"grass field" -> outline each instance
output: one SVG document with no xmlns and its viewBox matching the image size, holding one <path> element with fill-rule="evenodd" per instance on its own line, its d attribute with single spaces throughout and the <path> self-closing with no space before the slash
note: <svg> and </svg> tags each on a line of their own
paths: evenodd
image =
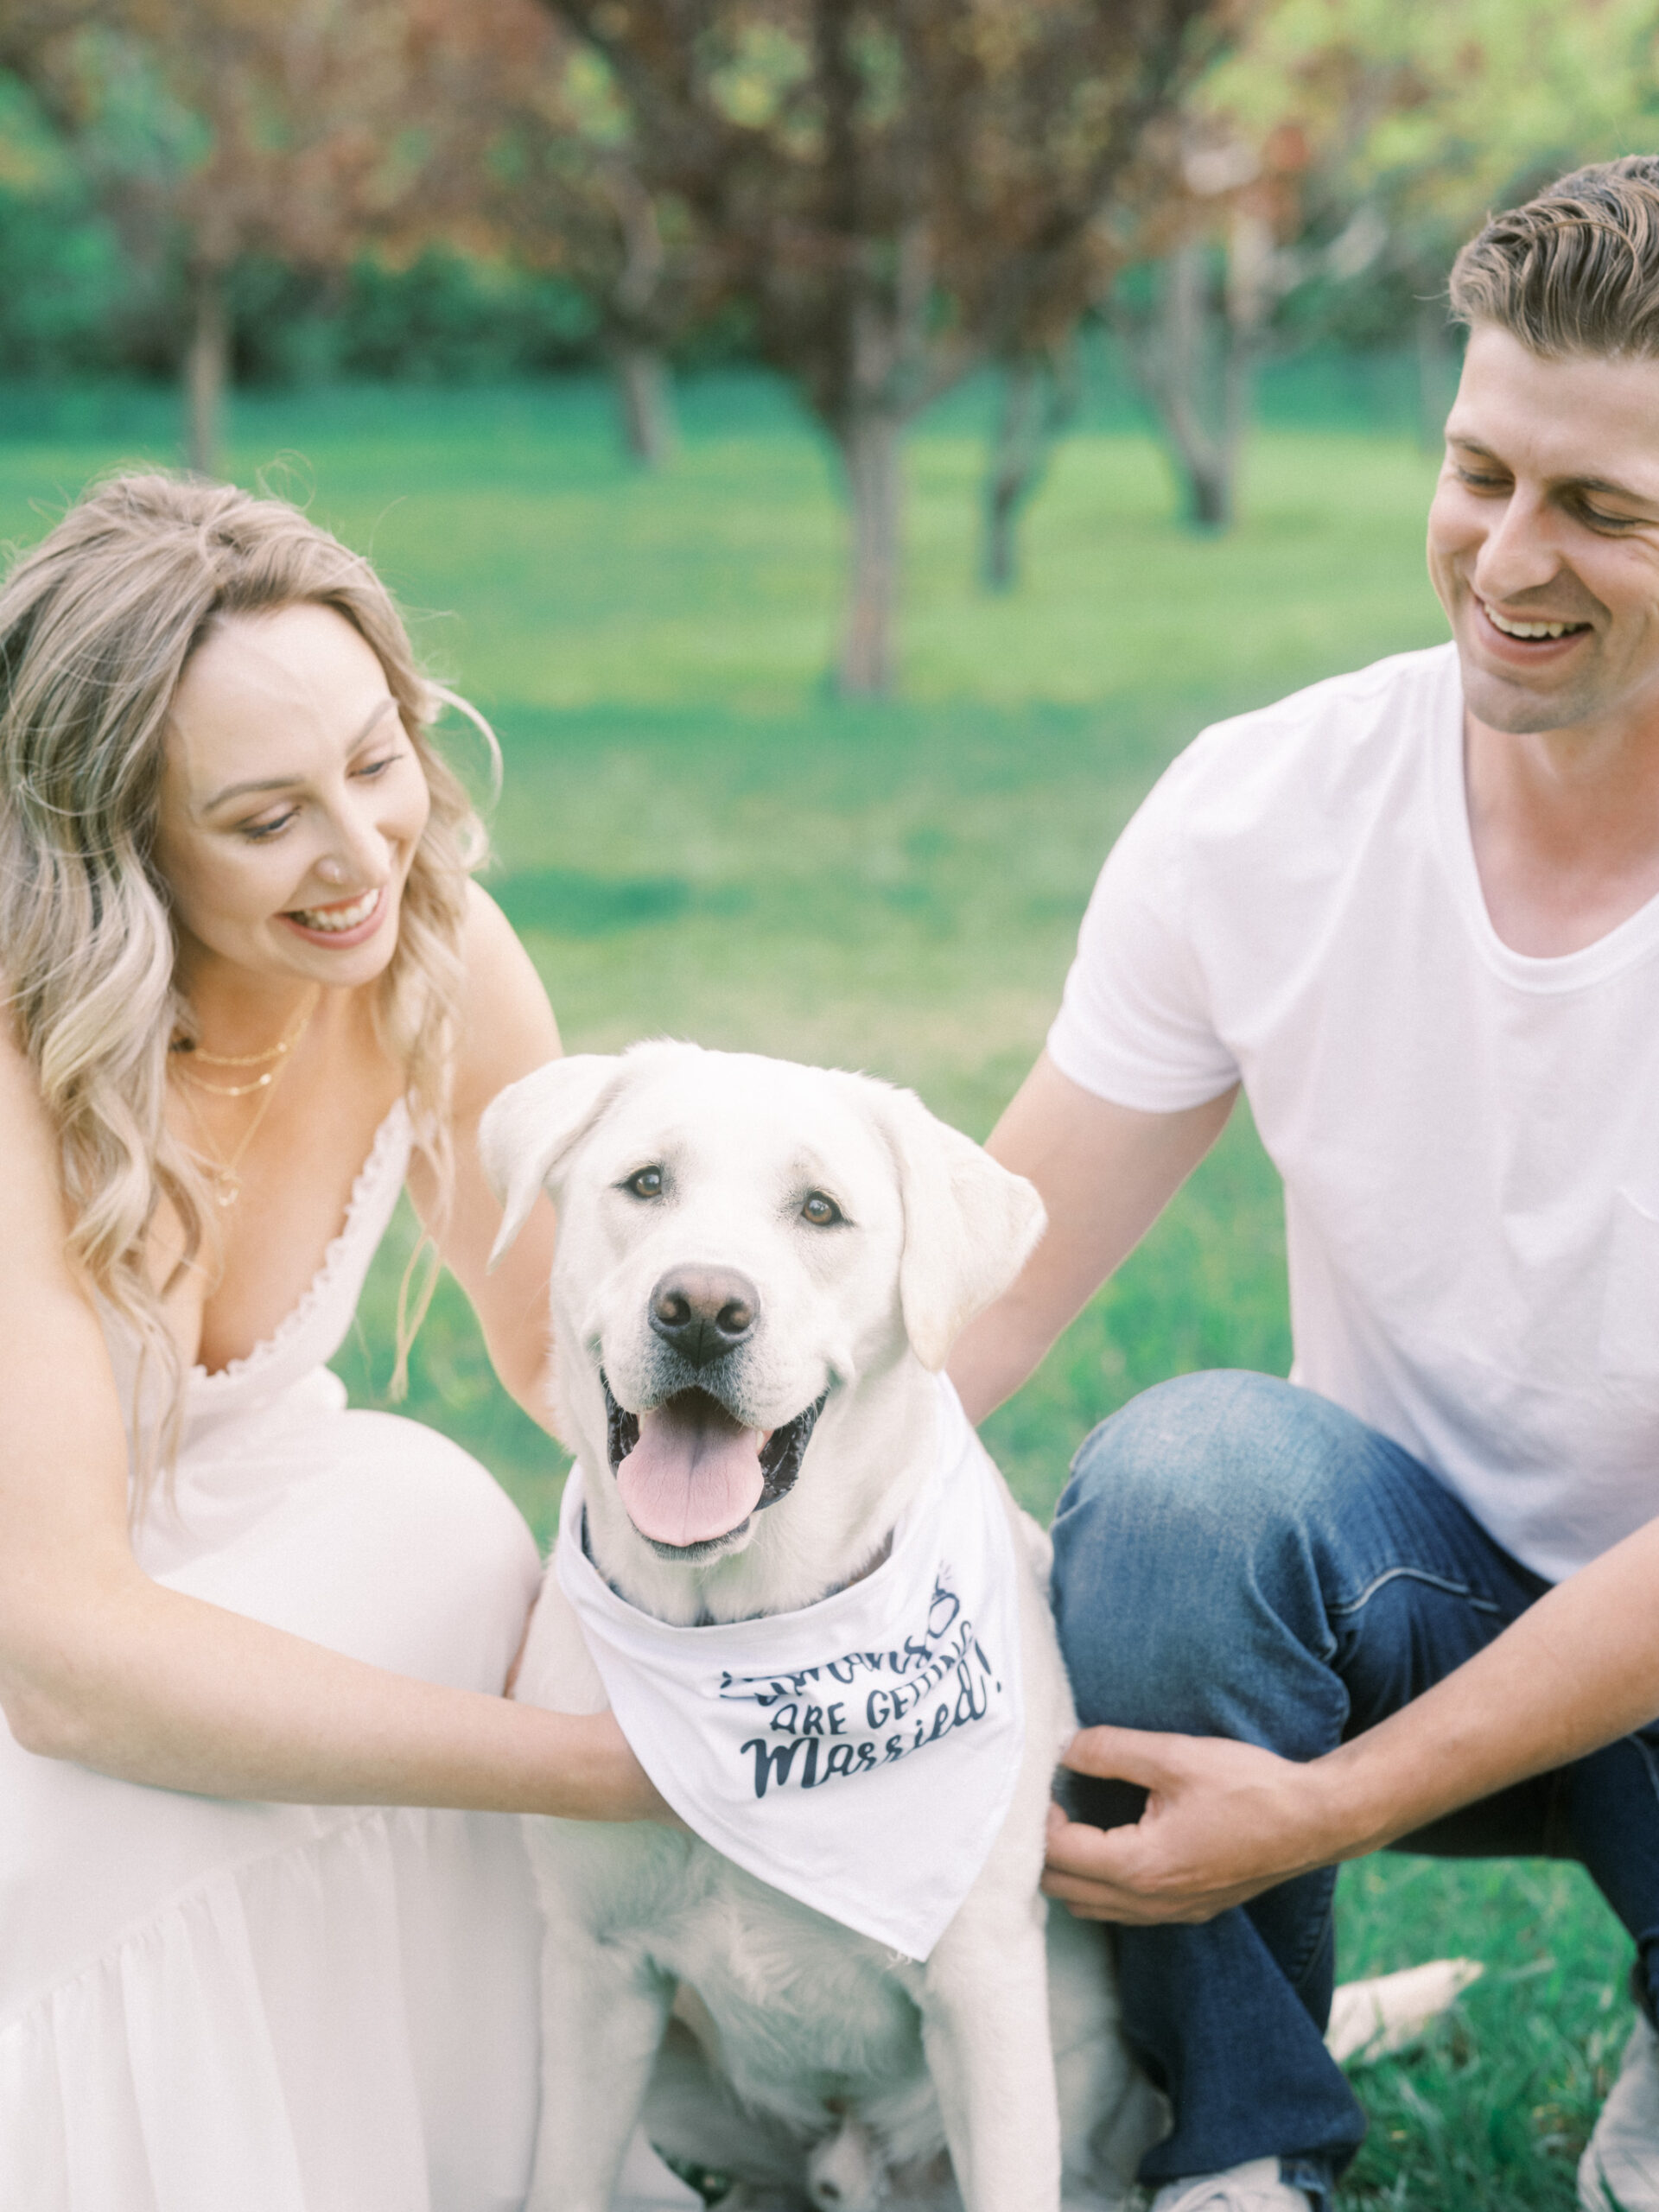
<svg viewBox="0 0 1659 2212">
<path fill-rule="evenodd" d="M 1164 761 L 1202 723 L 1332 671 L 1443 634 L 1420 556 L 1432 466 L 1408 441 L 1356 429 L 1263 431 L 1250 451 L 1239 529 L 1221 541 L 1185 532 L 1157 450 L 1131 428 L 1094 429 L 1063 447 L 1029 522 L 1021 588 L 991 602 L 974 585 L 979 434 L 971 394 L 922 429 L 912 446 L 902 703 L 849 709 L 825 696 L 842 527 L 824 454 L 772 386 L 730 374 L 690 390 L 680 458 L 660 479 L 638 477 L 618 461 L 598 388 L 420 393 L 359 391 L 241 400 L 232 460 L 244 481 L 263 471 L 375 557 L 411 610 L 427 654 L 495 720 L 507 766 L 492 884 L 535 954 L 573 1047 L 604 1050 L 656 1032 L 865 1068 L 914 1085 L 938 1110 L 983 1136 L 1041 1043 L 1100 855 Z M 1629 2020 L 1620 1982 L 1629 1947 L 1576 1868 L 1376 1859 L 1345 1873 L 1338 1893 L 1345 1971 L 1378 1971 L 1452 1950 L 1483 1958 L 1490 1972 L 1428 2049 L 1359 2077 L 1375 2125 L 1342 2204 L 1433 2212 L 1570 2206 L 1574 2160 Z M 1023 1499 L 1046 1514 L 1085 1428 L 1138 1389 L 1173 1372 L 1229 1363 L 1283 1371 L 1289 1357 L 1277 1183 L 1243 1113 L 1156 1231 L 988 1433 Z M 92 474 L 119 460 L 173 458 L 167 397 L 115 393 L 0 404 L 0 537 L 29 539 Z M 461 1300 L 445 1291 L 419 1344 L 410 1408 L 479 1452 L 549 1536 L 561 1471 L 554 1450 L 493 1386 Z M 359 1400 L 385 1382 L 398 1255 L 391 1240 L 341 1363 Z"/>
</svg>

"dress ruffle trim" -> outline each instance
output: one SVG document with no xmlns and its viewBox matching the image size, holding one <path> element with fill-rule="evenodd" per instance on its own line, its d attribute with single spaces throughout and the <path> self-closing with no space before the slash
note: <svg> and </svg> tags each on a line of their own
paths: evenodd
<svg viewBox="0 0 1659 2212">
<path fill-rule="evenodd" d="M 336 1278 L 360 1242 L 378 1243 L 396 1199 L 394 1191 L 390 1205 L 376 1205 L 395 1166 L 396 1185 L 400 1189 L 406 1172 L 412 1128 L 406 1101 L 399 1097 L 379 1125 L 368 1154 L 353 1183 L 341 1229 L 327 1245 L 308 1287 L 273 1331 L 246 1354 L 213 1371 L 196 1364 L 187 1371 L 189 1411 L 219 1412 L 222 1395 L 249 1381 L 266 1379 L 269 1369 L 307 1330 L 318 1312 L 332 1297 Z"/>
<path fill-rule="evenodd" d="M 494 2017 L 521 2037 L 526 2012 L 515 1961 L 453 1914 L 457 1878 L 487 1885 L 512 1874 L 501 1853 L 518 1847 L 506 1825 L 460 1815 L 373 1808 L 347 1813 L 327 1834 L 207 1877 L 0 2031 L 0 2206 L 30 2212 L 416 2212 L 517 2207 L 527 2179 L 514 2160 L 527 2139 L 522 2083 L 503 2080 L 502 2051 L 480 2052 L 477 2023 Z M 468 2172 L 458 2172 L 454 2129 L 431 2124 L 445 2107 L 463 2107 Z"/>
</svg>

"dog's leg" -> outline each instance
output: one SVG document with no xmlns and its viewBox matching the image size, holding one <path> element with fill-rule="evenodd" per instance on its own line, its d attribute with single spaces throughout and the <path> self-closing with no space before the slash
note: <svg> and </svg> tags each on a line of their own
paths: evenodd
<svg viewBox="0 0 1659 2212">
<path fill-rule="evenodd" d="M 642 2105 L 672 1999 L 672 1986 L 640 1957 L 601 1942 L 573 1916 L 550 1911 L 543 1948 L 542 2105 L 533 2173 L 524 2212 L 608 2212 L 626 2146 Z"/>
<path fill-rule="evenodd" d="M 1050 2019 L 1062 2132 L 1064 2205 L 1104 2212 L 1128 2202 L 1141 2154 L 1167 2130 L 1167 2109 L 1131 2059 L 1122 2036 L 1109 1942 L 1104 1927 L 1077 1919 L 1061 1906 L 1049 1908 L 1046 1944 Z"/>
<path fill-rule="evenodd" d="M 645 2132 L 654 2148 L 675 2159 L 732 2177 L 737 2188 L 721 2202 L 726 2205 L 783 2208 L 783 2212 L 807 2212 L 809 2199 L 804 2186 L 806 2164 L 805 2146 L 778 2122 L 742 2107 L 727 2081 L 712 2066 L 683 2020 L 671 2018 L 652 2072 L 642 2116 Z"/>
<path fill-rule="evenodd" d="M 969 1897 L 926 1963 L 922 1995 L 924 2042 L 965 2212 L 1057 2212 L 1061 2200 L 1060 2124 L 1049 2035 L 1042 1899 L 1038 1895 L 1012 1896 Z"/>
</svg>

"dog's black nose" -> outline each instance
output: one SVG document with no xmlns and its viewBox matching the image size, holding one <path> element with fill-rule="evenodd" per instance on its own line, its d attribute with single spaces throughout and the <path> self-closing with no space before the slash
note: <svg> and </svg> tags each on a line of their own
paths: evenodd
<svg viewBox="0 0 1659 2212">
<path fill-rule="evenodd" d="M 760 1312 L 759 1293 L 748 1278 L 734 1269 L 691 1266 L 674 1269 L 659 1279 L 648 1301 L 651 1329 L 696 1368 L 713 1363 L 745 1340 L 754 1328 Z"/>
</svg>

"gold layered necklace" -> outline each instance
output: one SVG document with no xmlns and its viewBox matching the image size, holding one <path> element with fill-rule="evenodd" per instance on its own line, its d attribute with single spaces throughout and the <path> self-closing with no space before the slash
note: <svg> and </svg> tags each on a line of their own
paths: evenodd
<svg viewBox="0 0 1659 2212">
<path fill-rule="evenodd" d="M 307 1032 L 322 994 L 318 985 L 297 1022 L 275 1045 L 252 1055 L 222 1055 L 209 1053 L 190 1040 L 178 1040 L 171 1049 L 181 1056 L 178 1071 L 184 1082 L 184 1099 L 207 1150 L 197 1155 L 210 1178 L 217 1204 L 222 1210 L 233 1206 L 242 1193 L 240 1166 L 273 1103 L 278 1084 L 290 1063 L 290 1056 Z M 194 1093 L 232 1098 L 261 1094 L 251 1118 L 231 1154 L 226 1155 L 214 1141 Z M 264 1071 L 248 1082 L 226 1084 L 208 1083 L 195 1073 L 197 1065 L 232 1069 L 263 1067 Z"/>
</svg>

